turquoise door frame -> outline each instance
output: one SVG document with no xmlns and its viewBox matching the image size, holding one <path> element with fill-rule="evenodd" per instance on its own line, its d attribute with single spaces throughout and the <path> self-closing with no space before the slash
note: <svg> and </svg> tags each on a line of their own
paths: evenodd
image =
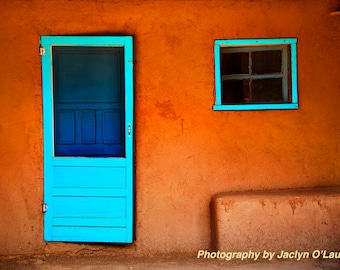
<svg viewBox="0 0 340 270">
<path fill-rule="evenodd" d="M 44 158 L 44 241 L 129 243 L 133 242 L 133 155 L 134 151 L 133 128 L 133 37 L 127 36 L 41 36 L 41 45 L 43 108 Z M 105 156 L 91 157 L 71 155 L 61 156 L 55 154 L 54 86 L 53 57 L 53 50 L 54 46 L 81 47 L 98 47 L 123 48 L 123 76 L 125 97 L 123 101 L 125 110 L 123 114 L 125 143 L 124 155 L 116 156 Z M 96 116 L 96 112 L 92 114 Z"/>
</svg>

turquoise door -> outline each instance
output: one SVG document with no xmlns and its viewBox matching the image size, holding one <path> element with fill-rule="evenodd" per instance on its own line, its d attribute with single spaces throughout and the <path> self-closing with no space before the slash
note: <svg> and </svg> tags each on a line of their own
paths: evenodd
<svg viewBox="0 0 340 270">
<path fill-rule="evenodd" d="M 133 238 L 133 44 L 132 37 L 108 37 L 42 36 L 41 41 L 43 96 L 44 164 L 44 240 L 49 241 L 94 242 L 131 243 Z"/>
</svg>

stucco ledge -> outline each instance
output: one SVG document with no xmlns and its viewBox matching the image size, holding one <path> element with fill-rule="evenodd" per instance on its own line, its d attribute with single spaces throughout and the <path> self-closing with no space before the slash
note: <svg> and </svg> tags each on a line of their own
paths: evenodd
<svg viewBox="0 0 340 270">
<path fill-rule="evenodd" d="M 265 250 L 274 252 L 287 251 L 305 251 L 312 252 L 317 249 L 325 249 L 329 251 L 338 251 L 340 247 L 340 187 L 328 187 L 326 188 L 313 188 L 281 190 L 230 192 L 216 194 L 211 201 L 211 227 L 212 249 L 222 251 L 261 251 Z"/>
</svg>

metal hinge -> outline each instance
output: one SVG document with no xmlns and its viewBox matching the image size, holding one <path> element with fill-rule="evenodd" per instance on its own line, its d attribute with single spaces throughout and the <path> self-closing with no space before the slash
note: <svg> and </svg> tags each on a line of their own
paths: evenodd
<svg viewBox="0 0 340 270">
<path fill-rule="evenodd" d="M 45 213 L 47 212 L 48 206 L 46 203 L 43 203 L 42 206 L 42 212 Z"/>
<path fill-rule="evenodd" d="M 41 46 L 39 48 L 39 55 L 41 56 L 45 56 L 46 52 L 45 48 Z"/>
</svg>

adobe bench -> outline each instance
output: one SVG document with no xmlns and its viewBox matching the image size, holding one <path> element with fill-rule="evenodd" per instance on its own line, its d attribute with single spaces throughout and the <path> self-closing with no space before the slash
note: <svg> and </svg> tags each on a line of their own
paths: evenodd
<svg viewBox="0 0 340 270">
<path fill-rule="evenodd" d="M 311 252 L 316 249 L 325 249 L 328 251 L 340 251 L 340 187 L 331 187 L 329 188 L 319 188 L 263 191 L 229 192 L 216 194 L 212 199 L 211 204 L 211 211 L 212 247 L 214 250 L 227 251 L 241 251 L 254 250 L 261 251 L 265 250 L 279 252 L 282 250 L 293 251 L 297 250 Z"/>
</svg>

